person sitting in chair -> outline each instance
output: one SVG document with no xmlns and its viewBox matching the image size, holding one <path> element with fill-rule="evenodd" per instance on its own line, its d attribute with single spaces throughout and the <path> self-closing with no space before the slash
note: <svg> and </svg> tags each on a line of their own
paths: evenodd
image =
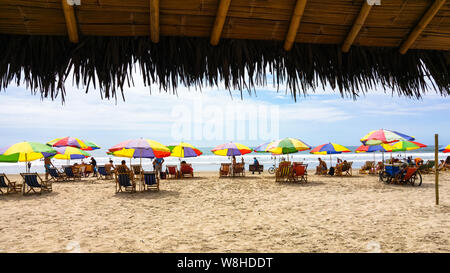
<svg viewBox="0 0 450 273">
<path fill-rule="evenodd" d="M 253 165 L 257 167 L 259 166 L 259 162 L 256 157 L 254 157 L 254 161 Z"/>
<path fill-rule="evenodd" d="M 316 169 L 316 174 L 321 174 L 326 173 L 326 172 L 328 168 L 327 169 L 327 164 L 320 158 L 318 158 L 319 162 L 319 164 Z"/>
<path fill-rule="evenodd" d="M 416 166 L 417 167 L 421 167 L 419 166 L 423 165 L 423 160 L 419 157 L 418 157 L 414 159 Z"/>
</svg>

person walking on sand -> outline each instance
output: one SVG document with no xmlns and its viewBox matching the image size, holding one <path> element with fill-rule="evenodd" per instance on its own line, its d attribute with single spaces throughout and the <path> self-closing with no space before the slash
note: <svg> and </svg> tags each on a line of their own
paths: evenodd
<svg viewBox="0 0 450 273">
<path fill-rule="evenodd" d="M 90 165 L 91 164 L 93 168 L 93 176 L 95 176 L 96 178 L 97 174 L 97 163 L 94 157 L 91 157 Z"/>
<path fill-rule="evenodd" d="M 153 162 L 154 169 L 157 173 L 161 173 L 162 169 L 162 166 L 164 162 L 164 159 L 162 158 L 155 158 Z"/>
</svg>

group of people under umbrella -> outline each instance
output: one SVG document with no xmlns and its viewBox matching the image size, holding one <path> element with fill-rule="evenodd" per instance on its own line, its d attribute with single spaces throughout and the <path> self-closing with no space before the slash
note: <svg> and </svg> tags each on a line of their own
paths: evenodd
<svg viewBox="0 0 450 273">
<path fill-rule="evenodd" d="M 73 159 L 82 159 L 91 156 L 87 151 L 101 149 L 95 143 L 71 137 L 65 137 L 52 140 L 45 144 L 33 142 L 21 142 L 0 149 L 0 162 L 29 162 L 43 158 L 51 158 L 69 161 Z M 156 141 L 141 138 L 122 142 L 110 148 L 107 153 L 116 157 L 139 158 L 141 167 L 143 158 L 162 158 L 170 156 L 182 158 L 186 158 L 199 156 L 203 153 L 191 144 L 183 142 L 166 146 Z M 362 145 L 355 152 L 391 152 L 406 151 L 426 147 L 426 145 L 416 142 L 413 137 L 393 131 L 381 129 L 381 130 L 372 131 L 361 139 Z M 230 142 L 215 147 L 212 151 L 215 155 L 232 157 L 245 155 L 253 151 L 269 153 L 273 155 L 282 155 L 296 153 L 302 151 L 310 150 L 312 147 L 298 139 L 292 138 L 285 138 L 280 140 L 266 143 L 260 145 L 254 149 L 252 149 L 242 144 Z M 316 147 L 310 151 L 311 154 L 324 155 L 330 155 L 330 165 L 331 163 L 331 155 L 351 152 L 347 147 L 334 143 L 327 143 Z M 155 170 L 161 171 L 162 164 L 156 164 Z M 446 152 L 450 152 L 450 145 L 440 150 Z"/>
</svg>

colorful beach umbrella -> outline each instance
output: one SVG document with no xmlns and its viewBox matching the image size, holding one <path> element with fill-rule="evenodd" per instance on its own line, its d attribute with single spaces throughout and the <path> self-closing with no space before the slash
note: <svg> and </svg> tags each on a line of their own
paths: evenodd
<svg viewBox="0 0 450 273">
<path fill-rule="evenodd" d="M 49 157 L 54 155 L 58 152 L 50 146 L 41 143 L 33 142 L 21 142 L 6 147 L 0 148 L 0 162 L 28 162 L 43 158 Z"/>
<path fill-rule="evenodd" d="M 198 149 L 196 148 L 192 145 L 188 143 L 182 142 L 175 144 L 171 144 L 167 146 L 171 152 L 170 156 L 183 158 L 200 156 L 203 153 Z"/>
<path fill-rule="evenodd" d="M 86 144 L 86 143 L 80 139 L 71 137 L 65 137 L 61 138 L 57 138 L 46 143 L 49 145 L 53 147 L 73 147 L 85 150 L 90 148 Z"/>
<path fill-rule="evenodd" d="M 450 145 L 447 146 L 439 150 L 440 151 L 445 153 L 449 153 L 450 151 Z"/>
<path fill-rule="evenodd" d="M 254 149 L 253 150 L 254 152 L 261 153 L 265 153 L 269 152 L 267 150 L 273 142 L 274 141 L 270 142 L 264 143 L 258 146 Z"/>
<path fill-rule="evenodd" d="M 155 155 L 153 150 L 147 149 L 123 149 L 117 151 L 111 152 L 107 152 L 108 155 L 112 155 L 117 157 L 136 158 L 151 158 L 149 159 L 155 158 Z M 156 157 L 165 157 L 170 155 L 170 152 L 169 152 L 162 155 Z"/>
<path fill-rule="evenodd" d="M 84 141 L 84 142 L 87 147 L 88 148 L 82 149 L 85 150 L 90 150 L 88 151 L 100 149 L 101 147 L 94 143 L 89 141 Z"/>
<path fill-rule="evenodd" d="M 329 154 L 337 154 L 351 152 L 349 149 L 339 144 L 333 143 L 326 143 L 328 144 L 323 144 L 319 146 L 316 147 L 309 152 L 312 154 L 320 154 L 324 155 Z"/>
<path fill-rule="evenodd" d="M 56 147 L 54 148 L 57 152 L 57 154 L 52 158 L 56 159 L 65 160 L 79 159 L 83 159 L 87 157 L 90 157 L 90 154 L 80 149 L 73 147 Z"/>
<path fill-rule="evenodd" d="M 391 143 L 399 141 L 411 141 L 415 140 L 414 137 L 409 136 L 395 131 L 389 130 L 382 129 L 378 130 L 372 131 L 366 135 L 362 138 L 359 140 L 365 145 L 379 145 L 385 143 Z"/>
<path fill-rule="evenodd" d="M 392 149 L 392 151 L 396 152 L 399 151 L 405 151 L 414 150 L 422 148 L 427 147 L 427 145 L 423 144 L 413 141 L 400 141 L 391 145 Z"/>
<path fill-rule="evenodd" d="M 266 151 L 270 152 L 277 155 L 282 154 L 287 154 L 294 153 L 311 149 L 311 146 L 308 145 L 302 141 L 298 139 L 292 138 L 285 138 L 280 140 L 272 142 L 267 148 Z"/>
<path fill-rule="evenodd" d="M 252 150 L 248 147 L 239 143 L 237 143 L 230 142 L 218 146 L 211 150 L 214 154 L 222 156 L 238 156 L 250 153 Z"/>
<path fill-rule="evenodd" d="M 382 144 L 378 145 L 371 145 L 373 146 L 366 145 L 362 145 L 357 148 L 355 152 L 357 153 L 368 152 L 378 152 L 376 151 L 383 152 L 392 152 L 392 148 L 390 145 L 386 144 Z"/>
<path fill-rule="evenodd" d="M 139 157 L 146 158 L 152 158 L 157 157 L 159 158 L 169 156 L 170 152 L 169 148 L 162 144 L 156 141 L 147 139 L 134 139 L 132 140 L 128 140 L 120 143 L 114 146 L 109 149 L 110 152 L 116 152 L 125 149 L 134 149 L 134 151 L 128 151 L 123 154 L 133 154 L 133 156 L 139 155 Z"/>
</svg>

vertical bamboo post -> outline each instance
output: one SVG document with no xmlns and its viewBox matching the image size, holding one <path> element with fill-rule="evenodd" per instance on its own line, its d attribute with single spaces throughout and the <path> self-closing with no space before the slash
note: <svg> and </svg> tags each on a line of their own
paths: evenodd
<svg viewBox="0 0 450 273">
<path fill-rule="evenodd" d="M 439 153 L 438 140 L 438 134 L 435 134 L 435 187 L 436 201 L 436 205 L 439 205 L 439 168 L 438 151 Z"/>
</svg>

